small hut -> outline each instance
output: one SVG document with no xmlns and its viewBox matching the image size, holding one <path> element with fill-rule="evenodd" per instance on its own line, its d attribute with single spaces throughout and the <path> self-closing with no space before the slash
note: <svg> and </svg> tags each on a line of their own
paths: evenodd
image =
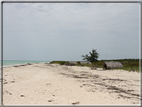
<svg viewBox="0 0 142 107">
<path fill-rule="evenodd" d="M 70 64 L 77 64 L 77 61 L 69 61 Z"/>
<path fill-rule="evenodd" d="M 91 64 L 91 62 L 89 61 L 80 61 L 81 64 Z"/>
<path fill-rule="evenodd" d="M 103 65 L 103 69 L 109 69 L 118 68 L 122 68 L 124 66 L 119 62 L 109 61 L 105 61 Z"/>
</svg>

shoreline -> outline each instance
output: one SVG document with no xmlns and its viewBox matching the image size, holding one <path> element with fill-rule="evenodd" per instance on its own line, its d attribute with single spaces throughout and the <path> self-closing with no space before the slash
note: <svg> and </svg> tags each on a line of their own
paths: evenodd
<svg viewBox="0 0 142 107">
<path fill-rule="evenodd" d="M 32 60 L 4 60 L 1 62 L 0 63 L 3 63 L 3 67 L 12 66 L 24 65 L 30 63 L 41 63 L 52 62 L 50 61 L 46 61 Z"/>
<path fill-rule="evenodd" d="M 36 62 L 38 63 L 27 63 L 19 64 L 7 65 L 3 66 L 3 68 L 12 67 L 21 66 L 25 66 L 30 64 L 34 64 L 47 63 L 51 63 L 49 62 L 38 62 L 40 63 Z"/>
<path fill-rule="evenodd" d="M 91 70 L 90 67 L 70 66 L 61 65 L 57 64 L 43 63 L 33 63 L 30 65 L 26 64 L 28 65 L 13 67 L 15 66 L 9 67 L 4 67 L 3 70 L 3 91 L 4 105 L 9 104 L 51 104 L 56 105 L 61 104 L 72 105 L 76 104 L 81 105 L 92 104 L 90 105 L 99 104 L 135 104 L 140 104 L 139 96 L 140 90 L 140 73 L 134 72 L 130 72 L 123 70 L 104 70 L 100 68 L 97 68 L 97 70 Z"/>
</svg>

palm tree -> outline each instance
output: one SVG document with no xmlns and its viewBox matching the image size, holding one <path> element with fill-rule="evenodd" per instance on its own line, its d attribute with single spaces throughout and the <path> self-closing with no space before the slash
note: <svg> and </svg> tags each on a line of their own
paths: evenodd
<svg viewBox="0 0 142 107">
<path fill-rule="evenodd" d="M 88 60 L 86 61 L 95 62 L 99 60 L 97 60 L 99 56 L 99 55 L 96 50 L 97 49 L 92 49 L 92 53 L 90 52 L 89 51 L 90 55 L 89 57 L 88 54 L 84 55 L 81 56 L 84 57 L 83 60 Z"/>
</svg>

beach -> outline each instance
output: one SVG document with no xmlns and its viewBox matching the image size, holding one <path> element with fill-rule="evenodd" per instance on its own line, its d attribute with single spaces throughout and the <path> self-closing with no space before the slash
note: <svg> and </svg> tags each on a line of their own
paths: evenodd
<svg viewBox="0 0 142 107">
<path fill-rule="evenodd" d="M 90 67 L 76 66 L 68 66 L 56 64 L 44 63 L 32 63 L 34 64 L 16 65 L 18 66 L 4 67 L 3 70 L 3 104 L 5 105 L 12 104 L 25 105 L 32 104 L 37 105 L 35 104 L 44 105 L 57 105 L 59 104 L 64 105 L 62 104 L 69 105 L 99 105 L 97 104 L 106 105 L 114 104 L 112 105 L 124 104 L 128 105 L 129 104 L 140 104 L 140 97 L 139 99 L 140 91 L 140 73 L 136 72 L 131 72 L 123 70 L 103 70 L 102 68 L 98 68 L 92 71 Z"/>
</svg>

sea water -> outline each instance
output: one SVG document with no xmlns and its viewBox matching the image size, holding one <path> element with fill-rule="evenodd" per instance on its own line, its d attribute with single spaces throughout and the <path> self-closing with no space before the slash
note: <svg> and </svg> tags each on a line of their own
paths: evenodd
<svg viewBox="0 0 142 107">
<path fill-rule="evenodd" d="M 3 67 L 11 66 L 16 65 L 18 65 L 30 63 L 48 63 L 52 61 L 30 61 L 16 60 L 4 60 L 0 62 L 0 66 L 2 62 L 3 63 Z"/>
</svg>

